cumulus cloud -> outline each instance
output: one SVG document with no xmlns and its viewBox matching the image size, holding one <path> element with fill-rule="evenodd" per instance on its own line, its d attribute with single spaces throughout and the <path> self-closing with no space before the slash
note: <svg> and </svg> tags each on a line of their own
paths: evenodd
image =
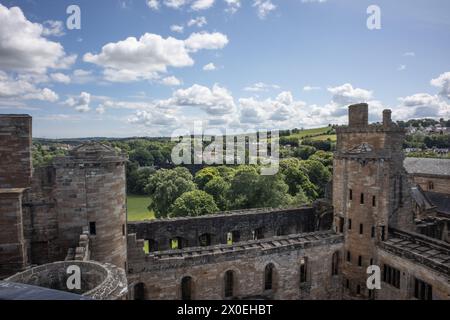
<svg viewBox="0 0 450 320">
<path fill-rule="evenodd" d="M 189 27 L 194 26 L 194 25 L 198 27 L 202 27 L 207 24 L 207 21 L 205 17 L 201 16 L 192 19 L 187 22 L 187 24 Z"/>
<path fill-rule="evenodd" d="M 203 65 L 203 70 L 206 71 L 213 71 L 217 69 L 215 65 L 213 64 L 215 63 L 210 63 L 206 64 L 204 67 Z"/>
<path fill-rule="evenodd" d="M 400 65 L 397 69 L 398 71 L 402 71 L 406 70 L 406 65 Z"/>
<path fill-rule="evenodd" d="M 161 83 L 167 86 L 178 86 L 182 84 L 181 80 L 173 76 L 168 76 L 170 77 L 166 77 L 161 80 Z"/>
<path fill-rule="evenodd" d="M 450 72 L 445 72 L 438 77 L 430 81 L 430 84 L 435 87 L 439 88 L 440 90 L 439 94 L 443 97 L 450 99 Z"/>
<path fill-rule="evenodd" d="M 415 57 L 415 52 L 405 52 L 403 55 L 403 56 L 408 57 Z"/>
<path fill-rule="evenodd" d="M 54 81 L 60 83 L 67 84 L 71 82 L 71 81 L 70 77 L 62 73 L 52 73 L 51 75 L 50 73 L 50 78 Z"/>
<path fill-rule="evenodd" d="M 90 109 L 89 105 L 91 100 L 91 96 L 89 93 L 85 92 L 81 92 L 79 96 L 77 97 L 71 97 L 66 100 L 65 103 L 67 105 L 74 108 L 76 111 L 81 112 L 88 112 Z"/>
<path fill-rule="evenodd" d="M 171 25 L 170 28 L 171 31 L 179 33 L 183 33 L 184 29 L 185 28 L 181 25 Z"/>
<path fill-rule="evenodd" d="M 0 68 L 4 70 L 35 72 L 44 73 L 50 68 L 56 69 L 61 68 L 67 68 L 73 64 L 76 59 L 76 55 L 67 55 L 63 47 L 60 43 L 51 41 L 45 38 L 44 28 L 41 24 L 33 23 L 26 19 L 22 11 L 19 7 L 12 7 L 9 9 L 0 3 Z"/>
<path fill-rule="evenodd" d="M 166 73 L 168 67 L 183 67 L 192 66 L 194 62 L 190 55 L 191 52 L 195 52 L 204 49 L 222 49 L 228 42 L 228 38 L 224 35 L 218 32 L 212 33 L 201 32 L 203 33 L 193 33 L 185 40 L 179 40 L 172 37 L 164 38 L 159 35 L 147 33 L 143 35 L 138 39 L 131 37 L 115 43 L 109 43 L 104 46 L 99 54 L 88 53 L 84 55 L 84 61 L 98 65 L 104 68 L 104 76 L 106 80 L 118 82 L 123 82 L 157 78 L 159 73 Z"/>
<path fill-rule="evenodd" d="M 185 0 L 164 0 L 164 5 L 171 8 L 176 9 L 178 9 L 185 5 L 188 2 Z"/>
<path fill-rule="evenodd" d="M 271 89 L 277 89 L 281 88 L 277 85 L 273 84 L 267 84 L 262 82 L 258 82 L 258 83 L 253 84 L 244 88 L 243 90 L 245 91 L 252 92 L 265 92 L 270 90 Z"/>
<path fill-rule="evenodd" d="M 241 6 L 241 4 L 240 0 L 225 0 L 227 7 L 225 11 L 230 13 L 233 14 L 237 12 Z"/>
<path fill-rule="evenodd" d="M 372 99 L 373 93 L 372 91 L 367 90 L 359 88 L 354 88 L 351 84 L 347 83 L 340 86 L 327 88 L 332 95 L 332 101 L 340 105 L 349 105 L 355 103 L 363 102 L 367 102 L 368 100 Z"/>
<path fill-rule="evenodd" d="M 195 52 L 202 49 L 215 50 L 224 48 L 228 43 L 229 41 L 226 35 L 218 32 L 211 33 L 203 32 L 198 33 L 192 33 L 189 38 L 184 41 L 187 49 L 192 52 Z"/>
<path fill-rule="evenodd" d="M 160 4 L 158 0 L 147 0 L 146 2 L 148 7 L 153 10 L 158 10 L 160 8 Z"/>
<path fill-rule="evenodd" d="M 64 35 L 65 34 L 64 30 L 64 26 L 62 21 L 50 20 L 48 20 L 43 23 L 43 27 L 42 35 L 47 36 L 51 36 L 60 37 Z"/>
<path fill-rule="evenodd" d="M 35 100 L 39 100 L 53 102 L 57 101 L 59 97 L 55 92 L 47 88 L 40 89 L 32 82 L 33 80 L 32 78 L 24 77 L 16 77 L 14 78 L 8 75 L 4 72 L 0 70 L 0 98 L 13 99 Z"/>
<path fill-rule="evenodd" d="M 215 0 L 196 0 L 192 3 L 191 8 L 192 9 L 196 11 L 203 10 L 211 8 L 214 4 Z"/>
<path fill-rule="evenodd" d="M 200 108 L 208 114 L 213 115 L 222 115 L 231 113 L 236 110 L 234 100 L 231 94 L 227 89 L 216 84 L 211 88 L 196 84 L 194 85 L 186 89 L 180 89 L 174 92 L 172 97 L 166 100 L 161 100 L 156 104 L 160 107 L 168 107 L 172 106 L 179 107 L 185 107 L 187 106 Z"/>
<path fill-rule="evenodd" d="M 254 0 L 253 7 L 256 7 L 258 16 L 261 19 L 265 19 L 269 13 L 276 9 L 278 7 L 277 6 L 273 4 L 271 0 Z"/>
</svg>

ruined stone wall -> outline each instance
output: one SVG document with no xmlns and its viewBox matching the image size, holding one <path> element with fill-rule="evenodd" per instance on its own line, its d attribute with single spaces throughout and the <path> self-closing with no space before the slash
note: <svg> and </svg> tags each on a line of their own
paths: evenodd
<svg viewBox="0 0 450 320">
<path fill-rule="evenodd" d="M 415 277 L 423 281 L 424 281 L 432 286 L 432 296 L 433 300 L 450 300 L 450 288 L 449 275 L 446 276 L 438 273 L 426 267 L 399 255 L 381 249 L 379 252 L 379 262 L 382 269 L 384 264 L 386 264 L 399 270 L 400 272 L 400 288 L 397 288 L 383 281 L 381 283 L 381 290 L 377 290 L 377 300 L 415 300 L 414 293 L 414 289 Z"/>
<path fill-rule="evenodd" d="M 23 189 L 0 189 L 0 279 L 19 271 L 23 270 L 27 264 L 26 246 L 23 231 L 22 208 L 22 197 Z"/>
<path fill-rule="evenodd" d="M 137 233 L 137 238 L 154 241 L 153 250 L 165 250 L 170 249 L 170 240 L 178 237 L 182 239 L 182 247 L 200 246 L 200 236 L 207 234 L 210 239 L 210 245 L 227 243 L 227 234 L 233 232 L 239 232 L 239 241 L 253 240 L 255 230 L 261 230 L 260 236 L 266 238 L 278 235 L 284 235 L 305 232 L 310 232 L 321 229 L 326 230 L 331 228 L 331 223 L 325 216 L 321 219 L 325 222 L 320 225 L 320 218 L 318 213 L 313 207 L 306 207 L 294 209 L 262 209 L 238 211 L 231 212 L 192 218 L 192 217 L 168 219 L 163 219 L 141 222 L 132 222 L 128 223 L 129 233 Z"/>
<path fill-rule="evenodd" d="M 23 204 L 24 228 L 24 233 L 27 240 L 27 250 L 29 259 L 31 264 L 42 264 L 63 259 L 65 254 L 64 249 L 59 245 L 58 238 L 58 224 L 56 208 L 56 203 L 54 191 L 55 177 L 55 171 L 53 167 L 45 167 L 35 168 L 30 189 L 26 193 Z"/>
<path fill-rule="evenodd" d="M 233 292 L 232 297 L 241 299 L 250 298 L 291 299 L 341 299 L 342 281 L 340 270 L 337 275 L 332 275 L 332 255 L 337 251 L 342 258 L 342 237 L 333 233 L 322 234 L 315 233 L 305 235 L 287 236 L 248 242 L 231 246 L 222 245 L 203 248 L 170 251 L 162 255 L 146 255 L 141 251 L 133 251 L 130 247 L 137 243 L 136 249 L 141 246 L 141 242 L 136 243 L 131 234 L 129 238 L 129 261 L 130 267 L 129 282 L 137 286 L 143 286 L 144 299 L 153 300 L 164 300 L 181 299 L 181 282 L 184 277 L 192 277 L 191 299 L 225 299 L 225 293 L 224 275 L 228 271 L 234 271 Z M 264 275 L 265 267 L 272 263 L 274 267 L 272 290 L 265 290 Z M 306 260 L 306 282 L 300 282 L 300 265 L 302 259 Z"/>
</svg>

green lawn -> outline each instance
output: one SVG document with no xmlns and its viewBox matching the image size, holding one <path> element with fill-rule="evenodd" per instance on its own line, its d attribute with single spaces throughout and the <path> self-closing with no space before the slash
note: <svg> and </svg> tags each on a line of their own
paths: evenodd
<svg viewBox="0 0 450 320">
<path fill-rule="evenodd" d="M 151 201 L 151 200 L 148 196 L 134 195 L 128 195 L 127 198 L 128 217 L 128 221 L 141 221 L 147 219 L 155 219 L 154 212 L 148 210 L 147 208 Z"/>
<path fill-rule="evenodd" d="M 297 133 L 293 134 L 290 135 L 295 137 L 302 138 L 306 136 L 312 136 L 326 134 L 330 128 L 331 127 L 321 127 L 323 128 L 306 129 Z"/>
</svg>

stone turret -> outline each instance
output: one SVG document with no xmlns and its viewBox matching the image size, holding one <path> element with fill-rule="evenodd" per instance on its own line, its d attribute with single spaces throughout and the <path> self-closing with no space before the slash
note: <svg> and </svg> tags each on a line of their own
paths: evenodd
<svg viewBox="0 0 450 320">
<path fill-rule="evenodd" d="M 87 226 L 89 233 L 90 259 L 102 262 L 111 263 L 126 270 L 126 236 L 127 232 L 126 227 L 127 216 L 126 211 L 126 187 L 125 168 L 126 156 L 117 153 L 114 149 L 100 143 L 90 142 L 74 148 L 67 157 L 56 158 L 53 162 L 55 173 L 55 194 L 58 218 L 60 244 L 64 248 L 77 248 L 80 235 Z"/>
</svg>

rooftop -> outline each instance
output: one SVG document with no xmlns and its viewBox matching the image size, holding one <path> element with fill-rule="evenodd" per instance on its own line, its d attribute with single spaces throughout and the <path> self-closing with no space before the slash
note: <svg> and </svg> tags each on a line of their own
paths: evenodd
<svg viewBox="0 0 450 320">
<path fill-rule="evenodd" d="M 450 176 L 450 159 L 423 158 L 406 158 L 404 161 L 404 166 L 406 170 L 409 174 L 416 174 L 437 175 Z"/>
</svg>

